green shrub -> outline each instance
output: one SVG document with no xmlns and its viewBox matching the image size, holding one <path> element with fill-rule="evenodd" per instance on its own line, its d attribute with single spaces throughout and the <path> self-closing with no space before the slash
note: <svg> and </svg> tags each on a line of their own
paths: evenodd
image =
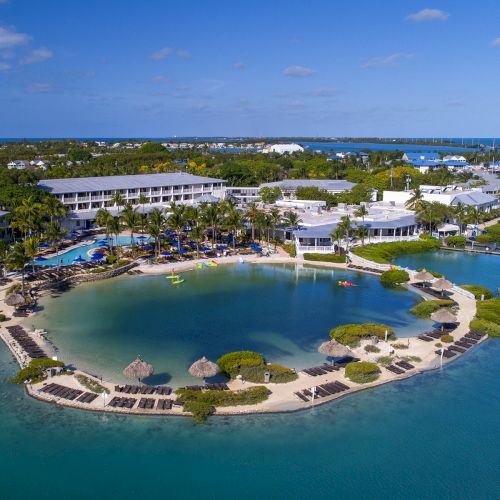
<svg viewBox="0 0 500 500">
<path fill-rule="evenodd" d="M 314 261 L 326 262 L 337 263 L 346 263 L 346 254 L 338 255 L 333 253 L 331 254 L 306 253 L 303 256 L 305 260 Z"/>
<path fill-rule="evenodd" d="M 6 315 L 2 313 L 0 313 L 0 322 L 2 322 L 6 320 Z"/>
<path fill-rule="evenodd" d="M 429 240 L 434 239 L 430 233 L 424 232 L 422 233 L 420 233 L 419 238 L 421 240 Z"/>
<path fill-rule="evenodd" d="M 179 389 L 175 392 L 179 397 L 180 401 L 184 403 L 184 409 L 192 413 L 196 420 L 204 420 L 210 415 L 213 407 L 223 407 L 258 404 L 266 400 L 269 395 L 269 391 L 264 386 L 255 386 L 245 390 L 235 391 L 222 391 L 218 390 L 202 391 L 196 391 L 188 389 Z"/>
<path fill-rule="evenodd" d="M 82 385 L 92 392 L 96 393 L 101 394 L 105 392 L 109 394 L 109 390 L 97 382 L 90 378 L 82 374 L 76 374 L 75 377 L 81 385 Z"/>
<path fill-rule="evenodd" d="M 460 287 L 470 292 L 474 295 L 477 300 L 481 300 L 482 295 L 484 295 L 484 300 L 491 299 L 493 296 L 493 292 L 488 288 L 483 286 L 477 285 L 460 285 Z"/>
<path fill-rule="evenodd" d="M 409 346 L 407 344 L 395 343 L 390 345 L 395 349 L 401 350 L 402 349 L 408 349 Z"/>
<path fill-rule="evenodd" d="M 380 339 L 385 339 L 385 331 L 387 330 L 389 339 L 393 336 L 393 329 L 385 324 L 379 324 L 363 323 L 365 324 L 350 324 L 338 326 L 330 331 L 330 337 L 345 345 L 354 346 L 352 347 L 359 345 L 360 339 L 367 338 L 371 336 L 376 336 Z"/>
<path fill-rule="evenodd" d="M 440 243 L 438 239 L 430 237 L 414 241 L 407 241 L 380 243 L 374 243 L 363 246 L 353 248 L 351 251 L 358 256 L 377 263 L 389 263 L 400 255 L 418 253 L 440 248 Z"/>
<path fill-rule="evenodd" d="M 364 348 L 365 351 L 371 353 L 379 353 L 380 351 L 380 350 L 377 346 L 369 344 L 370 345 L 366 345 Z"/>
<path fill-rule="evenodd" d="M 494 323 L 486 320 L 478 319 L 473 319 L 469 325 L 469 329 L 472 331 L 480 332 L 487 335 L 491 337 L 500 337 L 500 325 Z"/>
<path fill-rule="evenodd" d="M 382 356 L 378 358 L 377 359 L 377 363 L 378 363 L 383 366 L 386 367 L 391 365 L 394 358 L 391 356 Z"/>
<path fill-rule="evenodd" d="M 491 233 L 488 233 L 484 234 L 480 234 L 475 237 L 475 240 L 479 243 L 484 243 L 482 244 L 491 243 L 495 243 L 499 241 L 500 241 L 500 236 L 499 234 Z"/>
<path fill-rule="evenodd" d="M 439 347 L 438 348 L 442 347 L 442 343 L 438 342 L 436 344 L 435 342 L 435 347 Z"/>
<path fill-rule="evenodd" d="M 381 274 L 380 279 L 381 283 L 385 286 L 395 286 L 404 283 L 408 282 L 410 278 L 407 271 L 395 269 L 391 269 L 386 271 Z"/>
<path fill-rule="evenodd" d="M 466 238 L 467 237 L 458 235 L 456 236 L 448 236 L 445 240 L 446 244 L 451 247 L 458 248 L 464 248 L 466 244 Z"/>
<path fill-rule="evenodd" d="M 409 355 L 411 356 L 405 356 L 402 358 L 406 361 L 411 362 L 420 362 L 423 360 L 419 357 L 417 356 L 413 356 Z"/>
<path fill-rule="evenodd" d="M 454 304 L 452 300 L 442 299 L 444 300 L 426 300 L 421 302 L 412 308 L 411 307 L 410 312 L 420 319 L 430 319 L 431 314 L 435 312 L 442 307 L 448 307 Z"/>
<path fill-rule="evenodd" d="M 106 258 L 106 263 L 109 264 L 114 264 L 119 259 L 116 256 L 112 255 L 107 255 Z"/>
<path fill-rule="evenodd" d="M 372 382 L 376 380 L 379 377 L 380 371 L 379 367 L 376 364 L 367 362 L 363 362 L 353 362 L 348 364 L 345 369 L 345 376 L 354 382 L 362 384 Z"/>
<path fill-rule="evenodd" d="M 31 383 L 37 383 L 45 379 L 44 372 L 43 374 L 44 369 L 56 367 L 60 367 L 64 366 L 64 362 L 60 361 L 53 360 L 49 358 L 42 358 L 40 359 L 34 359 L 30 362 L 28 366 L 20 370 L 11 380 L 12 383 L 20 384 L 25 382 L 31 379 Z"/>
<path fill-rule="evenodd" d="M 53 360 L 49 358 L 42 358 L 38 359 L 34 359 L 30 362 L 29 366 L 33 367 L 44 368 L 62 367 L 64 366 L 64 362 L 57 360 Z"/>
<path fill-rule="evenodd" d="M 476 318 L 488 321 L 500 326 L 500 298 L 495 298 L 483 301 L 477 302 Z"/>
<path fill-rule="evenodd" d="M 220 357 L 216 362 L 223 373 L 232 378 L 239 374 L 239 370 L 242 365 L 247 366 L 257 366 L 263 364 L 264 361 L 261 355 L 255 352 L 249 351 L 238 351 L 234 352 L 228 353 Z"/>
<path fill-rule="evenodd" d="M 440 337 L 440 341 L 444 343 L 450 343 L 454 342 L 454 338 L 450 335 L 449 334 L 445 334 Z"/>
<path fill-rule="evenodd" d="M 293 258 L 296 257 L 296 248 L 295 244 L 283 244 L 281 245 L 283 249 L 283 250 L 289 254 L 289 256 Z"/>
</svg>

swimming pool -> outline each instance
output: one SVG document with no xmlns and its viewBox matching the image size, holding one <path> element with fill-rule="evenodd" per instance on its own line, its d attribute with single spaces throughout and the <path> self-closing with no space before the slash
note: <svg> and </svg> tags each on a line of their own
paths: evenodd
<svg viewBox="0 0 500 500">
<path fill-rule="evenodd" d="M 90 260 L 88 255 L 88 251 L 99 246 L 98 241 L 106 237 L 102 235 L 98 235 L 90 240 L 88 240 L 88 244 L 80 246 L 59 254 L 59 255 L 48 258 L 44 261 L 36 263 L 39 265 L 46 266 L 64 266 L 72 264 L 75 259 L 80 257 L 86 261 Z M 131 244 L 131 238 L 127 235 L 120 235 L 117 237 L 109 238 L 113 240 L 113 244 L 117 246 L 126 246 Z M 139 242 L 136 235 L 135 240 L 136 244 Z"/>
</svg>

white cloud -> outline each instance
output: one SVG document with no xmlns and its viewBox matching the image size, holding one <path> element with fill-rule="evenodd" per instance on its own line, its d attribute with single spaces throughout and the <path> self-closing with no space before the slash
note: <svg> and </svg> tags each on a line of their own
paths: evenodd
<svg viewBox="0 0 500 500">
<path fill-rule="evenodd" d="M 28 91 L 32 93 L 46 93 L 51 91 L 53 86 L 49 83 L 42 83 L 38 82 L 32 84 L 28 86 Z"/>
<path fill-rule="evenodd" d="M 173 53 L 173 49 L 169 47 L 164 47 L 155 52 L 150 55 L 150 58 L 154 60 L 162 60 L 168 57 Z"/>
<path fill-rule="evenodd" d="M 11 67 L 11 65 L 6 63 L 0 63 L 0 71 L 8 71 Z"/>
<path fill-rule="evenodd" d="M 295 66 L 290 66 L 286 68 L 282 71 L 285 76 L 300 77 L 305 77 L 310 76 L 315 73 L 315 71 L 309 68 L 301 66 L 299 66 L 293 65 Z"/>
<path fill-rule="evenodd" d="M 425 8 L 418 12 L 411 14 L 406 17 L 406 21 L 407 20 L 418 22 L 446 21 L 449 17 L 448 13 L 439 9 Z"/>
<path fill-rule="evenodd" d="M 15 30 L 15 28 L 3 26 L 0 26 L 0 48 L 4 49 L 9 48 L 26 43 L 30 40 L 30 36 L 24 33 L 20 33 Z"/>
<path fill-rule="evenodd" d="M 500 37 L 499 37 L 495 39 L 494 39 L 491 44 L 494 47 L 500 47 Z"/>
<path fill-rule="evenodd" d="M 309 92 L 309 95 L 313 97 L 332 97 L 336 95 L 336 89 L 332 87 L 323 87 Z"/>
<path fill-rule="evenodd" d="M 394 66 L 400 61 L 404 59 L 409 59 L 413 57 L 411 54 L 399 53 L 395 53 L 385 57 L 373 58 L 365 62 L 362 67 L 365 68 Z"/>
<path fill-rule="evenodd" d="M 44 47 L 32 50 L 28 56 L 21 60 L 21 64 L 30 64 L 45 61 L 53 57 L 52 51 Z"/>
<path fill-rule="evenodd" d="M 235 69 L 239 70 L 244 69 L 245 66 L 244 63 L 240 62 L 236 62 L 231 65 L 232 68 Z"/>
<path fill-rule="evenodd" d="M 177 49 L 176 51 L 176 55 L 179 57 L 187 58 L 191 57 L 191 52 L 187 50 L 183 49 Z"/>
</svg>

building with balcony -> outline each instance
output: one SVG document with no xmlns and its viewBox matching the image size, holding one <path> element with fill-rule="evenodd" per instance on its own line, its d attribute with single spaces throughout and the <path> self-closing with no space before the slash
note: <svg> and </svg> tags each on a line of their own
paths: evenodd
<svg viewBox="0 0 500 500">
<path fill-rule="evenodd" d="M 82 228 L 88 228 L 95 220 L 97 212 L 100 208 L 105 208 L 117 216 L 120 209 L 112 200 L 115 193 L 120 193 L 125 201 L 139 207 L 139 196 L 144 195 L 147 201 L 142 208 L 146 214 L 155 208 L 164 208 L 169 206 L 171 202 L 194 205 L 208 199 L 223 199 L 225 194 L 225 180 L 192 175 L 185 173 L 167 173 L 165 174 L 154 174 L 111 176 L 80 178 L 50 179 L 42 180 L 38 183 L 38 187 L 48 191 L 58 198 L 69 210 L 69 214 L 63 224 L 67 229 Z"/>
</svg>

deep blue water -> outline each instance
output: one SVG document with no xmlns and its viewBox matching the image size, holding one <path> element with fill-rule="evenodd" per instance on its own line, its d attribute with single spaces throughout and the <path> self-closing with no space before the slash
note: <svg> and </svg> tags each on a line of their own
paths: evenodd
<svg viewBox="0 0 500 500">
<path fill-rule="evenodd" d="M 429 252 L 419 254 L 403 255 L 397 258 L 395 262 L 401 266 L 416 269 L 424 268 L 442 273 L 450 280 L 457 284 L 476 284 L 485 286 L 496 292 L 500 289 L 500 255 L 476 254 L 464 252 L 459 252 L 440 250 L 439 251 Z"/>
<path fill-rule="evenodd" d="M 206 425 L 196 425 L 189 419 L 171 418 L 107 416 L 56 407 L 27 398 L 20 388 L 3 382 L 16 371 L 16 367 L 4 345 L 0 343 L 0 445 L 1 497 L 6 500 L 70 498 L 74 500 L 104 498 L 108 499 L 167 498 L 268 499 L 341 498 L 399 500 L 472 499 L 496 499 L 500 490 L 500 377 L 500 341 L 489 341 L 445 369 L 355 395 L 311 411 L 284 415 L 214 418 Z"/>
</svg>

